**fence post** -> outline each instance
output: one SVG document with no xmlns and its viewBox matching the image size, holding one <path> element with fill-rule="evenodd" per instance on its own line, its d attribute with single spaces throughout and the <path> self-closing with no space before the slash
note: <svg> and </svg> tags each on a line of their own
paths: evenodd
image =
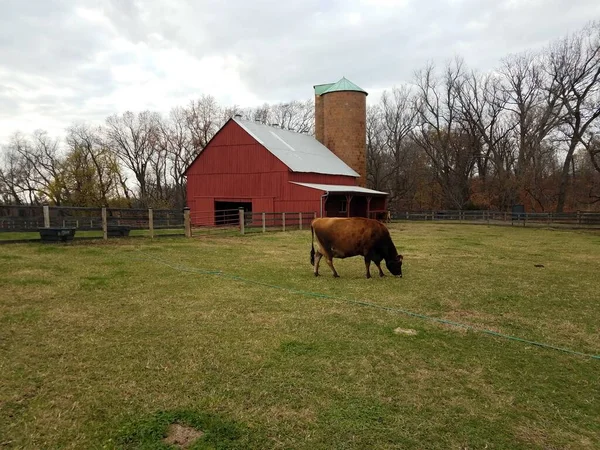
<svg viewBox="0 0 600 450">
<path fill-rule="evenodd" d="M 108 236 L 107 229 L 107 212 L 106 207 L 103 207 L 102 210 L 102 221 L 103 239 L 106 240 L 107 240 Z"/>
<path fill-rule="evenodd" d="M 50 221 L 49 206 L 45 205 L 43 207 L 44 225 L 45 228 L 49 228 L 50 226 Z"/>
<path fill-rule="evenodd" d="M 266 214 L 264 211 L 262 214 L 262 230 L 264 234 L 266 231 Z"/>
<path fill-rule="evenodd" d="M 239 209 L 239 215 L 240 231 L 242 235 L 245 234 L 245 226 L 244 209 L 245 208 L 241 207 Z"/>
<path fill-rule="evenodd" d="M 148 218 L 149 230 L 150 238 L 154 238 L 154 231 L 153 214 L 153 210 L 154 209 L 150 208 L 148 210 Z"/>
<path fill-rule="evenodd" d="M 282 215 L 282 226 L 283 230 L 281 231 L 285 231 L 286 229 L 286 219 L 285 212 L 283 212 Z"/>
<path fill-rule="evenodd" d="M 581 226 L 581 213 L 578 209 L 577 214 L 577 221 L 579 226 Z"/>
<path fill-rule="evenodd" d="M 303 213 L 299 212 L 299 230 L 302 230 L 303 225 L 302 222 L 302 214 Z"/>
<path fill-rule="evenodd" d="M 184 211 L 184 219 L 185 235 L 187 238 L 191 237 L 191 229 L 190 212 L 190 208 L 185 206 Z"/>
</svg>

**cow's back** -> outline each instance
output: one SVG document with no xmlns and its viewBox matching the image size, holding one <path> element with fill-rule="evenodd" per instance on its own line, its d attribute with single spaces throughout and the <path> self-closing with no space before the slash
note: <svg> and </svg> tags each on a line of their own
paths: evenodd
<svg viewBox="0 0 600 450">
<path fill-rule="evenodd" d="M 336 257 L 347 257 L 359 255 L 365 255 L 375 246 L 380 242 L 386 239 L 389 235 L 387 228 L 382 224 L 376 220 L 357 217 L 353 218 L 318 218 L 313 220 L 312 225 L 315 234 L 320 245 L 325 251 L 330 252 Z"/>
</svg>

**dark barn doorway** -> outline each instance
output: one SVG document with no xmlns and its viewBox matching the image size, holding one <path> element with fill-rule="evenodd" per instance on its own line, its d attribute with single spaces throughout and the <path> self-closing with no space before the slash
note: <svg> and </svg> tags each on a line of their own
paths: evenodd
<svg viewBox="0 0 600 450">
<path fill-rule="evenodd" d="M 241 202 L 219 201 L 215 201 L 215 225 L 239 225 L 239 208 L 244 208 L 244 212 L 252 212 L 252 202 Z"/>
</svg>

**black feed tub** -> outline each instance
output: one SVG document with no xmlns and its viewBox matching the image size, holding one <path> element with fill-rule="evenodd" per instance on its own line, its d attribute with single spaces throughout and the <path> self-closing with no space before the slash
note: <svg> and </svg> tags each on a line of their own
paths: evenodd
<svg viewBox="0 0 600 450">
<path fill-rule="evenodd" d="M 76 232 L 76 228 L 72 227 L 51 227 L 47 228 L 38 228 L 42 242 L 63 242 L 72 241 Z"/>
<path fill-rule="evenodd" d="M 115 225 L 111 225 L 107 227 L 107 236 L 110 237 L 125 237 L 129 236 L 129 233 L 131 229 L 131 227 L 127 226 Z"/>
</svg>

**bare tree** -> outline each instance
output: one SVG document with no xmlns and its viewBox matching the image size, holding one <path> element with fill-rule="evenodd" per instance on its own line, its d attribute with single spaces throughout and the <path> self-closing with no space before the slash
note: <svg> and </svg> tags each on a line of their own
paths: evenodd
<svg viewBox="0 0 600 450">
<path fill-rule="evenodd" d="M 147 206 L 149 201 L 148 194 L 148 173 L 156 143 L 158 115 L 148 110 L 137 114 L 130 112 L 125 112 L 122 116 L 114 115 L 107 118 L 105 131 L 108 143 L 127 169 L 132 171 L 138 184 L 140 201 L 142 205 Z"/>
<path fill-rule="evenodd" d="M 570 172 L 575 151 L 580 145 L 589 146 L 589 139 L 585 139 L 587 131 L 594 123 L 600 119 L 600 21 L 589 25 L 578 33 L 564 38 L 550 48 L 548 58 L 548 70 L 553 79 L 551 88 L 554 94 L 558 96 L 565 110 L 564 118 L 559 130 L 565 136 L 566 148 L 565 160 L 562 167 L 558 200 L 556 210 L 561 213 L 564 209 Z"/>
<path fill-rule="evenodd" d="M 385 150 L 382 115 L 381 109 L 380 105 L 367 105 L 366 124 L 366 148 L 367 170 L 367 182 L 369 187 L 376 190 L 383 190 L 388 188 L 387 182 L 391 174 L 389 168 L 391 164 Z"/>
<path fill-rule="evenodd" d="M 223 123 L 222 116 L 223 112 L 213 97 L 204 95 L 197 100 L 191 102 L 184 110 L 186 117 L 186 124 L 192 136 L 192 144 L 197 151 L 203 150 Z"/>
<path fill-rule="evenodd" d="M 537 54 L 526 52 L 518 55 L 513 55 L 505 59 L 500 72 L 503 76 L 504 89 L 507 99 L 505 108 L 513 125 L 517 151 L 515 167 L 516 186 L 520 189 L 539 197 L 541 174 L 544 170 L 540 165 L 547 159 L 543 153 L 549 148 L 542 144 L 556 128 L 562 119 L 562 106 L 555 88 L 555 81 L 545 77 L 541 57 Z M 515 192 L 513 201 L 517 200 L 517 192 Z"/>
<path fill-rule="evenodd" d="M 3 146 L 2 159 L 0 169 L 0 194 L 4 203 L 21 204 L 28 199 L 30 203 L 34 203 L 33 199 L 26 194 L 35 194 L 35 191 L 28 191 L 27 185 L 30 175 L 28 164 L 14 148 L 15 139 L 18 145 L 20 139 L 16 136 L 13 136 L 12 145 Z"/>
<path fill-rule="evenodd" d="M 509 206 L 516 196 L 512 173 L 515 161 L 511 135 L 516 125 L 510 122 L 505 111 L 508 98 L 506 91 L 502 89 L 500 76 L 493 74 L 478 75 L 474 73 L 465 74 L 459 85 L 460 120 L 471 135 L 476 137 L 477 144 L 475 150 L 477 174 L 484 189 L 488 191 L 488 197 L 495 197 L 495 205 L 503 209 Z"/>
<path fill-rule="evenodd" d="M 393 88 L 390 92 L 384 91 L 381 98 L 382 122 L 382 130 L 386 152 L 390 155 L 389 175 L 392 179 L 392 203 L 401 198 L 406 198 L 414 194 L 418 174 L 414 166 L 415 153 L 413 146 L 406 142 L 408 137 L 415 127 L 417 120 L 418 110 L 415 104 L 415 100 L 408 86 L 402 86 L 398 88 Z"/>
<path fill-rule="evenodd" d="M 446 206 L 462 209 L 467 205 L 470 197 L 470 180 L 475 164 L 476 157 L 479 151 L 477 137 L 470 134 L 460 121 L 460 101 L 459 97 L 460 81 L 464 72 L 462 61 L 458 60 L 447 66 L 443 77 L 436 78 L 432 64 L 417 73 L 416 83 L 418 91 L 417 97 L 418 121 L 416 130 L 413 134 L 413 139 L 427 155 L 435 176 L 443 192 Z"/>
<path fill-rule="evenodd" d="M 62 179 L 62 167 L 63 159 L 60 154 L 59 141 L 50 137 L 45 130 L 36 130 L 33 134 L 31 142 L 19 133 L 14 134 L 9 145 L 10 151 L 16 155 L 28 177 L 22 180 L 22 191 L 27 192 L 31 202 L 38 202 L 46 199 L 57 205 L 61 205 L 64 199 L 68 197 L 68 193 Z"/>
<path fill-rule="evenodd" d="M 188 122 L 189 117 L 186 109 L 180 107 L 171 109 L 168 119 L 161 122 L 160 132 L 161 146 L 165 149 L 168 162 L 167 168 L 169 172 L 169 177 L 173 184 L 173 196 L 171 203 L 179 208 L 185 206 L 186 200 L 186 186 L 184 172 L 200 151 L 194 144 L 194 138 Z"/>
<path fill-rule="evenodd" d="M 93 128 L 86 124 L 81 123 L 73 125 L 67 129 L 67 133 L 66 140 L 68 152 L 73 155 L 77 152 L 81 152 L 82 162 L 87 163 L 93 168 L 95 180 L 95 186 L 98 191 L 95 196 L 97 200 L 98 205 L 108 205 L 111 198 L 118 197 L 122 194 L 129 199 L 129 190 L 123 181 L 123 177 L 115 155 L 104 141 L 101 128 Z"/>
<path fill-rule="evenodd" d="M 271 107 L 271 117 L 272 123 L 278 124 L 278 126 L 284 129 L 300 133 L 313 134 L 314 118 L 314 106 L 311 100 L 305 102 L 295 101 L 284 103 L 280 103 L 276 104 Z"/>
</svg>

